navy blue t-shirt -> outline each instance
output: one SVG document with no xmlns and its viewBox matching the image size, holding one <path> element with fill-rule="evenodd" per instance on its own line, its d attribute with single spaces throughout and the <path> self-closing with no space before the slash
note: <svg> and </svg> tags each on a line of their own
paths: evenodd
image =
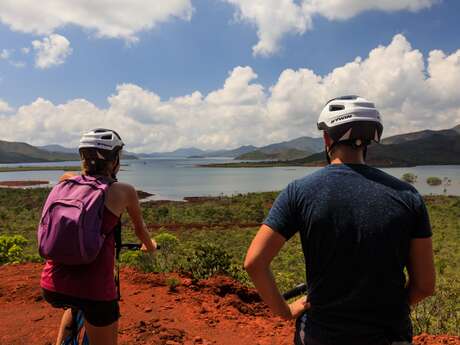
<svg viewBox="0 0 460 345">
<path fill-rule="evenodd" d="M 410 240 L 414 238 L 426 238 L 432 235 L 428 214 L 422 198 L 412 186 L 375 168 L 358 164 L 332 164 L 312 174 L 293 182 L 277 197 L 267 218 L 264 223 L 287 239 L 299 231 L 306 264 L 306 273 L 309 298 L 312 306 L 302 318 L 307 335 L 329 344 L 340 344 L 361 340 L 370 342 L 383 339 L 411 341 L 412 334 L 404 271 L 408 258 Z"/>
</svg>

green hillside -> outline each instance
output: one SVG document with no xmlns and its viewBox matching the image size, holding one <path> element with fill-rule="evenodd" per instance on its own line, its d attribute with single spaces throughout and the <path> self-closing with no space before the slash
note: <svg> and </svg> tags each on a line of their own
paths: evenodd
<svg viewBox="0 0 460 345">
<path fill-rule="evenodd" d="M 48 162 L 71 161 L 79 161 L 80 157 L 78 153 L 78 149 L 66 149 L 57 145 L 53 145 L 56 149 L 56 151 L 50 151 L 50 146 L 46 146 L 39 148 L 26 143 L 4 141 L 0 140 L 0 163 L 25 163 Z M 138 159 L 133 154 L 129 154 L 122 152 L 122 159 Z"/>
<path fill-rule="evenodd" d="M 388 166 L 396 167 L 401 166 L 432 165 L 451 165 L 460 164 L 460 134 L 452 135 L 453 131 L 449 131 L 447 135 L 441 131 L 421 136 L 413 136 L 421 139 L 411 140 L 404 140 L 398 139 L 395 144 L 373 144 L 369 146 L 366 162 L 370 165 L 383 167 Z M 307 157 L 306 159 L 296 160 L 289 163 L 297 165 L 318 165 L 325 164 L 325 153 L 323 152 Z"/>
<path fill-rule="evenodd" d="M 260 150 L 253 151 L 239 156 L 235 159 L 242 160 L 286 160 L 302 158 L 308 156 L 308 152 L 295 149 L 288 149 L 290 148 L 282 149 L 282 148 L 278 150 L 271 153 L 265 153 L 264 151 Z"/>
<path fill-rule="evenodd" d="M 323 143 L 321 138 L 300 137 L 295 139 L 278 143 L 271 144 L 263 147 L 257 148 L 249 152 L 240 155 L 235 158 L 235 160 L 287 160 L 303 158 L 320 151 L 323 149 Z"/>
<path fill-rule="evenodd" d="M 460 124 L 452 129 L 436 131 L 428 130 L 389 137 L 383 140 L 381 144 L 373 144 L 369 146 L 366 162 L 370 165 L 381 167 L 398 167 L 424 165 L 453 165 L 460 164 Z M 211 167 L 259 167 L 282 166 L 321 166 L 326 164 L 326 158 L 324 150 L 304 158 L 290 159 L 280 159 L 276 161 L 247 162 L 215 164 L 209 165 Z"/>
<path fill-rule="evenodd" d="M 0 141 L 0 163 L 18 163 L 41 162 L 64 161 L 79 160 L 78 154 L 74 154 L 57 152 L 49 152 L 45 150 L 39 149 L 31 145 L 24 143 L 16 142 Z"/>
</svg>

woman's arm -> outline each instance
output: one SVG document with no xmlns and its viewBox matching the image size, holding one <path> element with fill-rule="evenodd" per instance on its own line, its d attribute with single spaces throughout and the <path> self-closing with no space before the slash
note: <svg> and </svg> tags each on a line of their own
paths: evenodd
<svg viewBox="0 0 460 345">
<path fill-rule="evenodd" d="M 281 249 L 285 242 L 285 238 L 266 225 L 262 225 L 252 242 L 248 250 L 245 260 L 244 266 L 260 295 L 264 301 L 271 309 L 275 314 L 287 319 L 297 318 L 305 310 L 309 308 L 309 304 L 305 296 L 288 305 L 281 295 L 278 289 L 270 268 L 271 262 Z"/>
<path fill-rule="evenodd" d="M 429 238 L 420 238 L 412 239 L 410 243 L 409 254 L 409 258 L 407 267 L 409 276 L 408 291 L 410 305 L 414 305 L 426 298 L 434 294 L 435 286 L 435 269 L 433 256 L 432 241 L 431 237 Z"/>
<path fill-rule="evenodd" d="M 131 185 L 125 185 L 127 186 L 126 190 L 127 202 L 126 208 L 131 219 L 133 223 L 136 236 L 140 239 L 143 244 L 142 249 L 150 252 L 154 252 L 157 246 L 155 240 L 151 239 L 149 234 L 146 229 L 142 216 L 138 196 L 136 190 Z"/>
</svg>

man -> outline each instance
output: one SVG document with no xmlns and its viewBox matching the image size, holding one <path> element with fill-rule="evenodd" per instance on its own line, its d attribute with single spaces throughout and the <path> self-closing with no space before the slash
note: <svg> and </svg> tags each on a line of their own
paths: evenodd
<svg viewBox="0 0 460 345">
<path fill-rule="evenodd" d="M 290 184 L 277 198 L 269 214 L 251 244 L 245 260 L 245 267 L 261 296 L 274 313 L 287 319 L 297 318 L 294 344 L 323 345 L 369 345 L 410 344 L 412 340 L 412 328 L 409 316 L 410 306 L 433 294 L 435 283 L 435 275 L 429 218 L 422 198 L 412 186 L 365 164 L 367 146 L 373 141 L 379 142 L 383 131 L 381 117 L 374 104 L 359 96 L 345 96 L 328 101 L 318 120 L 318 129 L 323 130 L 328 166 Z M 270 270 L 270 264 L 281 248 L 298 231 L 305 257 L 308 297 L 303 297 L 288 305 L 282 298 Z M 409 278 L 407 283 L 404 272 L 406 267 Z"/>
</svg>

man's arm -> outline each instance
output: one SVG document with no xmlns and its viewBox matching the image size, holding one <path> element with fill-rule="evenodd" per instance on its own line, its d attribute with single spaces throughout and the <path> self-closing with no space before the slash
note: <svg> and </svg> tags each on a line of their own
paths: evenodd
<svg viewBox="0 0 460 345">
<path fill-rule="evenodd" d="M 434 294 L 435 288 L 435 271 L 433 255 L 432 242 L 431 236 L 427 238 L 416 238 L 411 240 L 410 244 L 408 265 L 407 266 L 409 276 L 408 291 L 410 305 L 414 305 L 426 298 Z"/>
<path fill-rule="evenodd" d="M 260 295 L 264 301 L 271 309 L 274 313 L 286 319 L 297 318 L 304 310 L 308 309 L 309 305 L 305 296 L 288 305 L 281 295 L 278 289 L 270 268 L 271 261 L 278 253 L 286 241 L 284 237 L 276 232 L 266 225 L 262 225 L 252 242 L 248 250 L 245 260 L 244 266 Z"/>
</svg>

